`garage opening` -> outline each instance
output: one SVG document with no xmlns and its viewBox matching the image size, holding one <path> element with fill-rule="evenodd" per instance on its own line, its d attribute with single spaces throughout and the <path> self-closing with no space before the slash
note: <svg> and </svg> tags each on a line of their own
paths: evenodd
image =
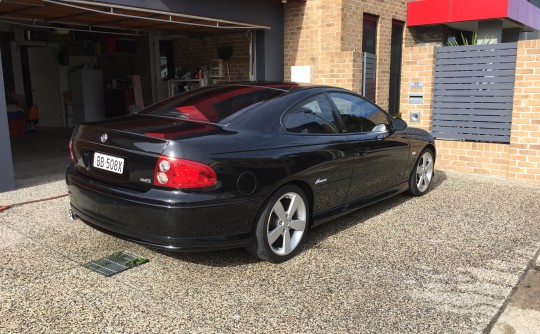
<svg viewBox="0 0 540 334">
<path fill-rule="evenodd" d="M 69 160 L 67 145 L 72 128 L 83 122 L 128 115 L 165 98 L 199 87 L 223 82 L 256 80 L 256 35 L 267 30 L 268 26 L 249 23 L 92 1 L 22 0 L 2 0 L 0 8 L 0 27 L 1 49 L 10 145 L 16 186 L 21 187 L 55 179 L 61 179 Z M 0 125 L 0 136 L 4 135 Z"/>
</svg>

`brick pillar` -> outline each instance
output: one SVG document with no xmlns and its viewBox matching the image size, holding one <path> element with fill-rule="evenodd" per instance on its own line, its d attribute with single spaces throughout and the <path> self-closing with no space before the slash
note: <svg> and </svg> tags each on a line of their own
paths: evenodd
<svg viewBox="0 0 540 334">
<path fill-rule="evenodd" d="M 392 17 L 385 16 L 379 16 L 378 28 L 377 49 L 377 76 L 376 80 L 377 82 L 376 103 L 381 107 L 386 110 L 388 109 L 389 96 L 390 76 L 391 43 L 392 29 Z"/>
<path fill-rule="evenodd" d="M 508 178 L 523 180 L 535 184 L 540 184 L 540 40 L 518 41 L 518 49 L 516 65 L 516 81 L 514 95 L 510 149 L 509 156 Z"/>
<path fill-rule="evenodd" d="M 410 124 L 408 125 L 431 131 L 432 122 L 433 94 L 435 67 L 435 46 L 423 46 L 421 47 L 408 47 L 404 48 L 403 53 L 401 81 L 401 94 L 400 109 L 402 114 L 402 118 Z M 423 96 L 423 102 L 419 104 L 413 104 L 409 103 L 409 95 L 419 95 Z M 411 112 L 419 112 L 421 121 L 417 123 L 410 122 L 410 116 Z M 411 88 L 411 83 L 419 83 L 424 87 L 420 88 Z"/>
<path fill-rule="evenodd" d="M 406 21 L 406 1 L 356 0 L 310 0 L 306 2 L 302 1 L 289 2 L 284 5 L 284 44 L 285 48 L 284 59 L 285 63 L 284 76 L 286 81 L 291 79 L 290 67 L 310 65 L 313 71 L 313 83 L 343 87 L 360 93 L 362 78 L 362 55 L 363 13 L 379 16 L 377 35 L 377 87 L 376 102 L 385 109 L 388 107 L 389 91 L 390 63 L 392 19 Z"/>
<path fill-rule="evenodd" d="M 291 80 L 290 66 L 303 66 L 310 65 L 313 72 L 313 83 L 335 86 L 351 89 L 356 89 L 353 74 L 360 65 L 356 60 L 358 52 L 342 49 L 342 1 L 311 0 L 306 2 L 289 2 L 284 7 L 284 40 L 285 50 L 284 57 L 285 65 L 284 74 L 285 80 Z"/>
</svg>

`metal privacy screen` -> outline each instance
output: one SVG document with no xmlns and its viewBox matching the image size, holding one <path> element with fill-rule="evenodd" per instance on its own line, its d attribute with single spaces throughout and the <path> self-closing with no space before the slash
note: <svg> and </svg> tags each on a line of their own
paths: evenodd
<svg viewBox="0 0 540 334">
<path fill-rule="evenodd" d="M 517 48 L 517 43 L 496 44 L 469 46 L 437 47 L 434 86 L 433 115 L 433 124 L 432 133 L 435 138 L 490 142 L 509 143 L 512 117 L 515 76 Z"/>
</svg>

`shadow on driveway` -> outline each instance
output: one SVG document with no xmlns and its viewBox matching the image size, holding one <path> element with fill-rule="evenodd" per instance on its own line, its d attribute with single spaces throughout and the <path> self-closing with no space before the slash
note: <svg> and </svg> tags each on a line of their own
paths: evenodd
<svg viewBox="0 0 540 334">
<path fill-rule="evenodd" d="M 347 214 L 332 221 L 314 228 L 310 230 L 308 234 L 302 249 L 304 251 L 311 248 L 318 248 L 320 243 L 326 239 L 332 236 L 364 222 L 386 211 L 399 206 L 404 203 L 414 198 L 406 194 L 402 194 L 360 209 Z M 245 265 L 259 262 L 261 261 L 252 256 L 244 249 L 223 249 L 225 250 L 194 252 L 173 252 L 158 250 L 155 251 L 166 256 L 183 261 L 209 266 L 222 267 L 232 267 Z M 442 171 L 436 171 L 433 181 L 432 187 L 430 191 L 434 191 L 447 180 L 447 174 Z M 362 212 L 361 220 L 348 219 L 354 215 L 358 215 L 358 212 Z M 301 252 L 298 256 L 302 256 Z"/>
</svg>

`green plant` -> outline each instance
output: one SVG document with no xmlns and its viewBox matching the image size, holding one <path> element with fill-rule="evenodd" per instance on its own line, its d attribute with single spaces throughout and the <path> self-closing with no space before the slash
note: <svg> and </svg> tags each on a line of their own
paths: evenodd
<svg viewBox="0 0 540 334">
<path fill-rule="evenodd" d="M 136 256 L 130 259 L 130 255 L 122 251 L 112 253 L 111 257 L 121 260 L 122 264 L 127 267 L 132 267 L 143 264 L 150 261 L 148 259 L 140 257 L 136 257 Z"/>
<path fill-rule="evenodd" d="M 131 268 L 132 267 L 143 264 L 149 262 L 149 260 L 145 258 L 137 257 L 136 257 L 129 261 L 126 261 L 124 264 L 124 265 Z"/>
<path fill-rule="evenodd" d="M 448 46 L 471 45 L 482 45 L 493 44 L 495 43 L 491 43 L 492 39 L 490 36 L 486 35 L 483 39 L 479 41 L 477 32 L 473 32 L 472 37 L 470 42 L 461 32 L 461 36 L 462 44 L 459 44 L 457 39 L 454 37 L 453 39 L 449 39 L 446 44 Z"/>
<path fill-rule="evenodd" d="M 117 258 L 122 258 L 124 255 L 125 254 L 121 251 L 119 251 L 114 253 L 113 252 L 112 257 L 119 259 Z"/>
<path fill-rule="evenodd" d="M 108 265 L 109 263 L 109 262 L 105 260 L 102 260 L 96 263 L 99 266 L 104 267 Z"/>
<path fill-rule="evenodd" d="M 234 52 L 233 47 L 229 45 L 225 45 L 227 46 L 223 46 L 217 49 L 218 56 L 221 60 L 228 61 L 232 56 Z"/>
</svg>

